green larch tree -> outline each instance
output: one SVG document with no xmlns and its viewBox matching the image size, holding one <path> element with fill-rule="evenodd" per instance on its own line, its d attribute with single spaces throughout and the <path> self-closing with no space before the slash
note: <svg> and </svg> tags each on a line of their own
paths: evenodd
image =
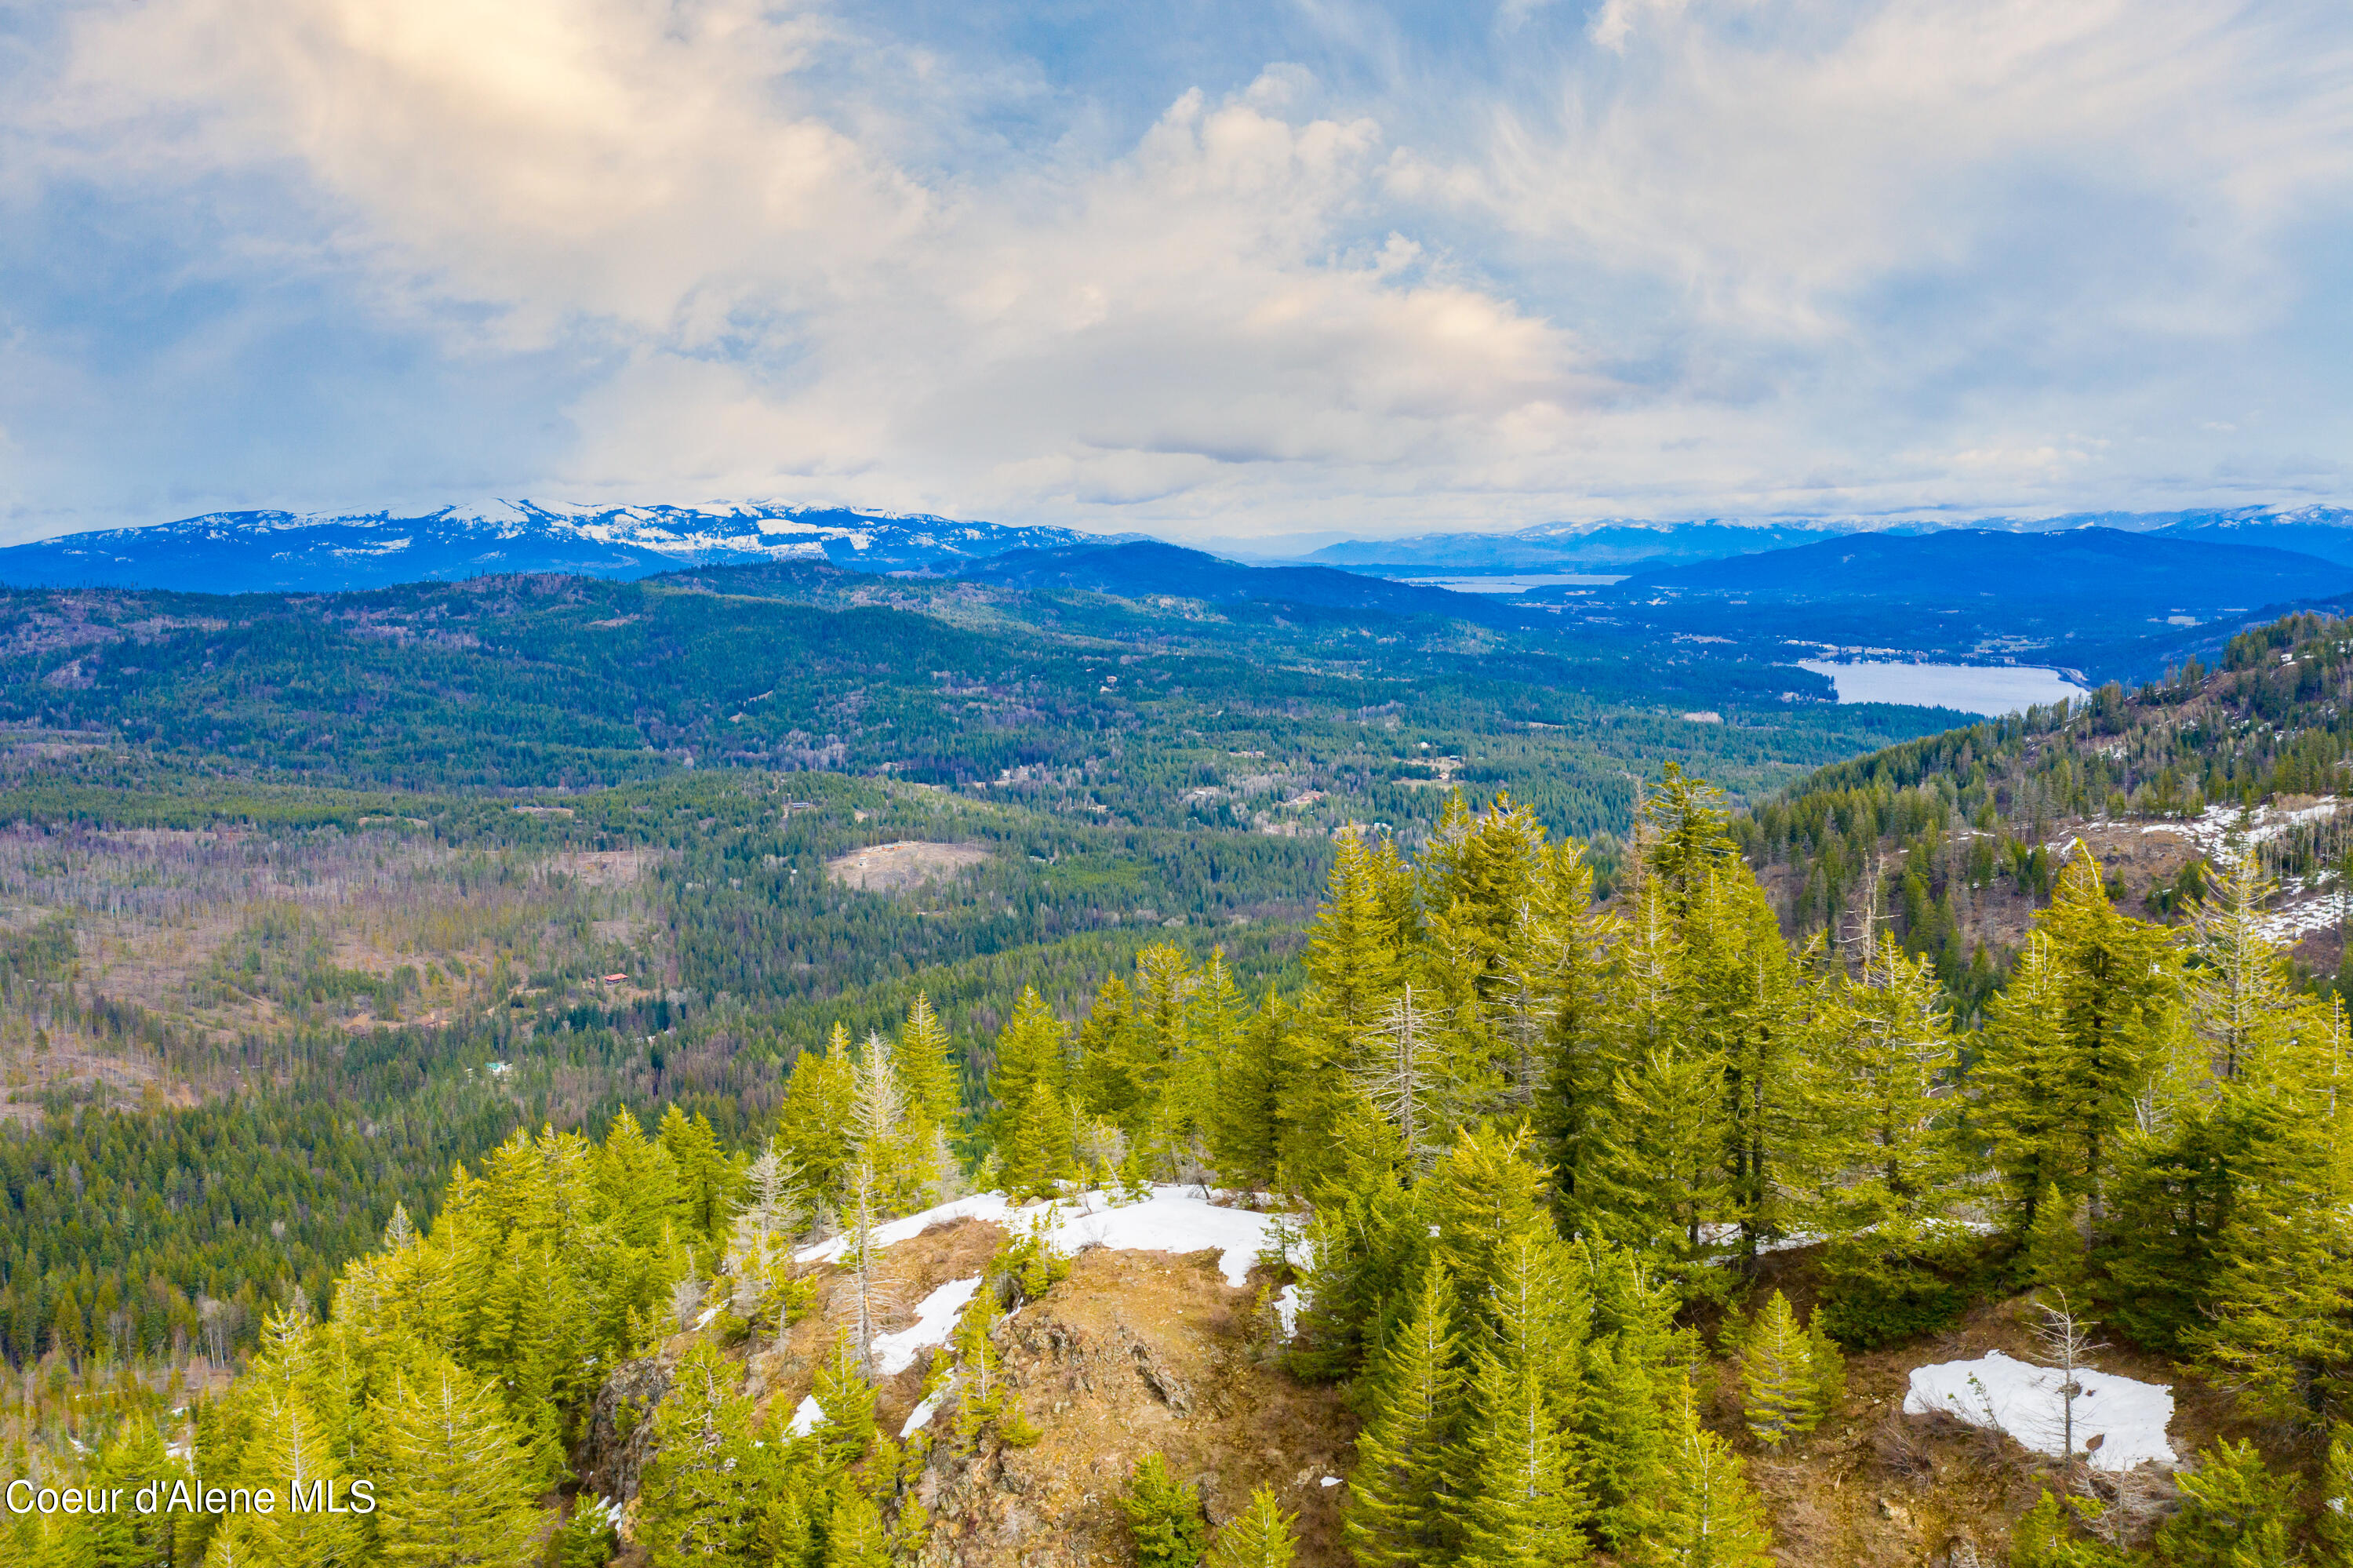
<svg viewBox="0 0 2353 1568">
<path fill-rule="evenodd" d="M 1404 1319 L 1372 1372 L 1368 1421 L 1358 1437 L 1344 1521 L 1344 1536 L 1360 1568 L 1409 1568 L 1447 1560 L 1451 1549 L 1452 1463 L 1462 1412 L 1455 1301 L 1443 1266 L 1433 1259 L 1425 1266 Z"/>
<path fill-rule="evenodd" d="M 1261 1487 L 1254 1490 L 1247 1506 L 1220 1529 L 1204 1561 L 1206 1568 L 1292 1568 L 1296 1556 L 1295 1515 L 1284 1513 L 1272 1489 Z"/>
<path fill-rule="evenodd" d="M 1695 1402 L 1687 1383 L 1677 1404 L 1674 1429 L 1676 1436 L 1657 1530 L 1632 1553 L 1632 1561 L 1650 1568 L 1772 1568 L 1775 1560 L 1763 1501 L 1748 1480 L 1742 1461 L 1721 1438 L 1699 1425 Z"/>
<path fill-rule="evenodd" d="M 1820 1383 L 1814 1362 L 1814 1348 L 1783 1292 L 1776 1289 L 1746 1329 L 1740 1344 L 1741 1377 L 1744 1393 L 1744 1417 L 1751 1436 L 1770 1449 L 1818 1425 L 1823 1413 L 1820 1404 Z"/>
<path fill-rule="evenodd" d="M 419 1366 L 396 1378 L 376 1412 L 381 1465 L 375 1524 L 384 1561 L 396 1568 L 524 1568 L 537 1560 L 540 1518 L 533 1503 L 533 1467 L 524 1450 L 524 1436 L 507 1416 L 491 1388 L 447 1361 Z"/>
</svg>

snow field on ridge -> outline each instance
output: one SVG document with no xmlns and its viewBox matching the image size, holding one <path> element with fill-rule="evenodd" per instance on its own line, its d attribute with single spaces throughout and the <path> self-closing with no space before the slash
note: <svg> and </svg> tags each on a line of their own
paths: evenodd
<svg viewBox="0 0 2353 1568">
<path fill-rule="evenodd" d="M 1277 1222 L 1292 1216 L 1219 1206 L 1201 1195 L 1199 1188 L 1161 1185 L 1139 1202 L 1121 1202 L 1113 1194 L 1095 1190 L 1058 1200 L 1016 1205 L 999 1192 L 961 1198 L 872 1228 L 871 1235 L 878 1249 L 912 1238 L 932 1226 L 966 1218 L 987 1220 L 1016 1230 L 1037 1217 L 1053 1210 L 1058 1219 L 1047 1236 L 1061 1250 L 1073 1254 L 1089 1247 L 1185 1254 L 1215 1248 L 1220 1251 L 1220 1268 L 1229 1285 L 1240 1288 Z M 797 1252 L 798 1262 L 838 1262 L 848 1250 L 849 1236 L 839 1235 Z"/>
</svg>

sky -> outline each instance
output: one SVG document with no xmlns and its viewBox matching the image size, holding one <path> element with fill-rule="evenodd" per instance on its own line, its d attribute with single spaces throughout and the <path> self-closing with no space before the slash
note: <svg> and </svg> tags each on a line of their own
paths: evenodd
<svg viewBox="0 0 2353 1568">
<path fill-rule="evenodd" d="M 873 5 L 666 0 L 0 0 L 0 540 L 250 507 L 354 511 L 522 496 L 593 504 L 770 498 L 1190 537 L 1478 529 L 1603 518 L 2025 515 L 2353 499 L 2353 8 L 2333 0 L 1616 0 L 1366 5 L 1342 0 L 919 0 Z"/>
</svg>

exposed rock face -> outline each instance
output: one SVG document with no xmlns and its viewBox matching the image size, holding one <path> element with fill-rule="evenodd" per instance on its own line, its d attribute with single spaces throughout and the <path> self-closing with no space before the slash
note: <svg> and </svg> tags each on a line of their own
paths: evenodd
<svg viewBox="0 0 2353 1568">
<path fill-rule="evenodd" d="M 636 1497 L 642 1471 L 651 1451 L 652 1412 L 670 1389 L 673 1358 L 667 1351 L 622 1364 L 599 1390 L 587 1429 L 572 1458 L 585 1495 L 607 1497 L 625 1505 Z"/>
<path fill-rule="evenodd" d="M 1323 1477 L 1345 1475 L 1352 1425 L 1335 1390 L 1306 1388 L 1253 1355 L 1246 1340 L 1250 1293 L 1228 1288 L 1209 1259 L 1094 1250 L 1078 1257 L 1071 1279 L 1002 1324 L 997 1331 L 1006 1383 L 1042 1437 L 1033 1447 L 1010 1448 L 986 1435 L 976 1450 L 958 1451 L 944 1429 L 915 1494 L 931 1517 L 931 1537 L 918 1561 L 927 1568 L 1064 1568 L 1128 1560 L 1127 1529 L 1117 1503 L 1135 1460 L 1155 1450 L 1198 1489 L 1212 1525 L 1233 1517 L 1258 1486 L 1271 1486 L 1299 1520 L 1301 1568 L 1338 1563 L 1338 1489 L 1323 1486 Z"/>
</svg>

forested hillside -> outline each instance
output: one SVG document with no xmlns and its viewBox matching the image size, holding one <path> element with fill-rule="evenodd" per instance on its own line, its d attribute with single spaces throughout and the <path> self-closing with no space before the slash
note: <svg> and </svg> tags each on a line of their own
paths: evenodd
<svg viewBox="0 0 2353 1568">
<path fill-rule="evenodd" d="M 1934 956 L 1945 983 L 1978 1005 L 2020 948 L 2030 915 L 2049 904 L 2073 843 L 2090 844 L 2106 870 L 2111 895 L 2144 916 L 2180 922 L 2232 842 L 2248 844 L 2277 888 L 2265 906 L 2270 929 L 2314 975 L 2334 976 L 2343 960 L 2351 817 L 2340 813 L 2353 738 L 2353 644 L 2344 621 L 2306 614 L 2233 637 L 2211 670 L 2194 659 L 2131 692 L 2112 683 L 2081 703 L 2058 705 L 1906 743 L 1823 770 L 1778 796 L 1758 801 L 1738 832 L 1792 933 L 1831 929 L 1852 940 L 1866 916 L 1886 919 L 1910 950 Z"/>
<path fill-rule="evenodd" d="M 281 1299 L 250 1366 L 180 1425 L 154 1383 L 117 1375 L 81 1410 L 18 1404 L 16 1450 L 47 1483 L 184 1471 L 223 1489 L 370 1483 L 373 1512 L 16 1518 L 8 1524 L 31 1562 L 308 1563 L 464 1560 L 834 1564 L 1094 1561 L 1255 1563 L 1708 1563 L 1907 1561 L 1964 1550 L 2037 1565 L 2287 1560 L 2292 1542 L 2337 1563 L 2353 1444 L 2328 1441 L 2352 1383 L 2353 1245 L 2342 1009 L 2297 998 L 2263 924 L 2261 862 L 2235 857 L 2179 934 L 2114 907 L 2088 853 L 2068 861 L 2008 986 L 1975 1029 L 1957 1029 L 1929 967 L 1890 939 L 1850 950 L 1787 940 L 1713 793 L 1671 771 L 1648 803 L 1615 898 L 1599 905 L 1583 850 L 1511 806 L 1451 809 L 1418 855 L 1375 833 L 1344 835 L 1306 949 L 1273 983 L 1241 984 L 1219 955 L 1147 947 L 1073 1019 L 1029 990 L 1003 997 L 986 1082 L 961 1090 L 955 1037 L 920 1001 L 891 1027 L 802 1052 L 776 1107 L 731 1135 L 682 1109 L 516 1137 L 457 1173 L 427 1225 L 400 1212 L 324 1301 Z M 2022 1319 L 2065 1356 L 2185 1370 L 2154 1438 L 2207 1446 L 2174 1484 L 2103 1464 L 2100 1446 L 2153 1440 L 2082 1399 L 2073 1440 L 2041 1462 L 2003 1436 L 1873 1409 L 1883 1380 L 1958 1344 L 2023 1346 Z M 1185 1266 L 1076 1260 L 1264 1234 L 1160 1321 L 1142 1306 Z M 1006 1513 L 1035 1445 L 1104 1478 L 1068 1517 Z M 1203 1202 L 1194 1183 L 1262 1193 L 1303 1216 L 1294 1233 Z M 1345 1409 L 1294 1403 L 1292 1425 L 1258 1426 L 1281 1390 L 1345 1387 Z M 1192 1354 L 1229 1357 L 1249 1399 L 1208 1401 Z M 1117 1363 L 1152 1415 L 1103 1427 Z M 1268 1457 L 1193 1476 L 1194 1457 L 1241 1441 Z M 1293 1464 L 1348 1448 L 1337 1490 Z M 1105 1288 L 1134 1303 L 1107 1329 L 1088 1314 Z M 968 1185 L 1006 1193 L 920 1217 Z"/>
<path fill-rule="evenodd" d="M 1668 753 L 1695 758 L 1740 789 L 1763 788 L 1934 722 L 1914 710 L 1836 708 L 1820 676 L 1690 646 L 1662 657 L 1636 639 L 1538 626 L 1515 631 L 1434 613 L 1254 601 L 1236 604 L 868 577 L 816 567 L 718 568 L 627 584 L 554 577 L 489 578 L 331 597 L 0 593 L 0 718 L 15 727 L 14 766 L 54 777 L 164 789 L 224 779 L 418 791 L 608 787 L 710 766 L 889 776 L 1141 824 L 1246 827 L 1295 801 L 1321 829 L 1356 819 L 1427 823 L 1439 760 L 1480 783 L 1514 786 L 1564 830 L 1621 829 L 1632 807 L 1630 778 Z"/>
<path fill-rule="evenodd" d="M 2312 977 L 2335 969 L 2334 777 L 2348 646 L 2335 621 L 2288 621 L 2143 688 L 1800 771 L 1902 715 L 1745 700 L 1770 670 L 1697 652 L 1663 680 L 1717 683 L 1718 723 L 1579 691 L 1631 676 L 1606 648 L 1473 645 L 1496 625 L 1403 618 L 1367 627 L 1293 609 L 765 567 L 628 585 L 522 579 L 324 600 L 23 596 L 0 688 L 18 715 L 0 793 L 0 1037 L 9 1087 L 0 1323 L 18 1470 L 55 1480 L 192 1462 L 210 1485 L 280 1485 L 287 1466 L 384 1478 L 384 1509 L 311 1537 L 205 1515 L 98 1545 L 53 1516 L 13 1522 L 35 1562 L 429 1562 L 431 1531 L 480 1532 L 508 1563 L 560 1514 L 562 1561 L 998 1562 L 1023 1555 L 1023 1508 L 1068 1509 L 1071 1562 L 1139 1552 L 1111 1498 L 1175 1541 L 1295 1542 L 1299 1562 L 1518 1563 L 1537 1541 L 1630 1562 L 1749 1562 L 1769 1534 L 1792 1562 L 1867 1562 L 2018 1536 L 2022 1563 L 2127 1547 L 2186 1563 L 2198 1493 L 2153 1537 L 2172 1494 L 1892 1415 L 1928 1345 L 2025 1355 L 2035 1299 L 2104 1323 L 2105 1372 L 2177 1385 L 2179 1449 L 2259 1437 L 2220 1459 L 2296 1531 L 2335 1421 L 2333 1224 L 2341 1027 Z M 1285 1224 L 1248 1283 L 1120 1252 L 1131 1212 L 1182 1208 L 1176 1238 L 1227 1234 L 1205 1187 L 1251 1192 Z M 1006 1193 L 917 1238 L 861 1234 L 970 1187 Z M 1728 768 L 1755 806 L 1732 812 L 1667 758 Z M 1145 1406 L 1103 1405 L 1104 1366 L 1137 1367 Z M 1848 1486 L 1911 1489 L 1895 1512 L 1855 1516 Z M 2087 1536 L 2056 1501 L 2069 1488 L 2114 1510 Z M 1295 1449 L 1247 1443 L 1253 1421 L 1296 1432 Z M 956 1419 L 907 1425 L 943 1385 Z"/>
<path fill-rule="evenodd" d="M 737 1140 L 774 1108 L 794 1059 L 840 1022 L 860 1035 L 930 996 L 976 1091 L 1011 995 L 1030 983 L 1066 1014 L 1154 941 L 1204 958 L 1215 944 L 1246 983 L 1285 978 L 1343 824 L 1367 821 L 1417 843 L 1454 784 L 1514 789 L 1555 829 L 1589 835 L 1606 878 L 1642 775 L 1666 755 L 1694 755 L 1749 789 L 1922 724 L 1921 715 L 1781 703 L 1783 671 L 1693 656 L 1638 671 L 1627 648 L 1526 637 L 1431 614 L 1355 616 L 1286 601 L 1234 604 L 871 577 L 811 565 L 705 572 L 627 584 L 520 577 L 334 597 L 19 592 L 0 602 L 0 977 L 10 1226 L 0 1252 L 0 1337 L 16 1365 L 102 1348 L 167 1359 L 216 1340 L 223 1358 L 251 1346 L 268 1306 L 322 1287 L 398 1202 L 426 1219 L 448 1162 L 478 1156 L 516 1122 L 579 1125 L 681 1103 Z M 914 874 L 869 885 L 850 860 L 881 847 Z M 125 1200 L 182 1186 L 204 1192 L 203 1205 Z M 1660 697 L 1716 705 L 1716 723 L 1660 706 Z"/>
</svg>

